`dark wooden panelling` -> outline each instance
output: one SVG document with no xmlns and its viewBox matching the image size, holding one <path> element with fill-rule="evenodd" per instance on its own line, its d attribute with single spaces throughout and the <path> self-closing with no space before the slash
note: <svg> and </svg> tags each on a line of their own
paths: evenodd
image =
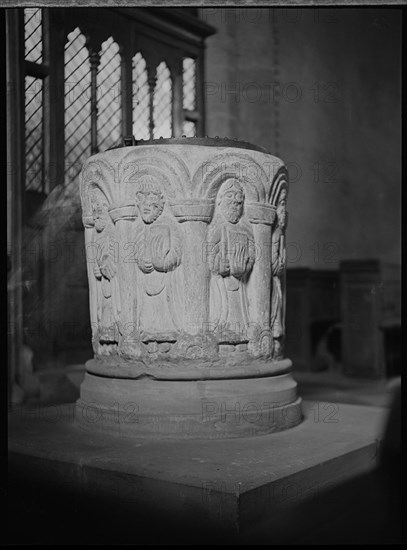
<svg viewBox="0 0 407 550">
<path fill-rule="evenodd" d="M 311 357 L 310 309 L 311 299 L 311 290 L 310 276 L 311 270 L 306 268 L 302 269 L 287 269 L 286 276 L 286 330 L 285 353 L 293 362 L 295 368 L 308 369 Z"/>
<path fill-rule="evenodd" d="M 390 321 L 397 326 L 400 322 L 400 268 L 396 265 L 382 263 L 377 260 L 345 261 L 340 264 L 341 280 L 341 305 L 343 325 L 343 360 L 345 372 L 355 376 L 383 377 L 387 374 L 386 368 L 383 327 Z"/>
<path fill-rule="evenodd" d="M 287 298 L 286 335 L 286 354 L 293 362 L 295 368 L 308 370 L 312 368 L 313 358 L 315 354 L 315 339 L 322 337 L 321 330 L 325 332 L 340 321 L 339 273 L 335 270 L 312 270 L 307 268 L 287 269 Z"/>
</svg>

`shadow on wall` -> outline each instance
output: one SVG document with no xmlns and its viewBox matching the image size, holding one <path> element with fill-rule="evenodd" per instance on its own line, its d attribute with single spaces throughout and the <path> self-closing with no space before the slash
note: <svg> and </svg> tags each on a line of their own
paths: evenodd
<svg viewBox="0 0 407 550">
<path fill-rule="evenodd" d="M 64 186 L 55 187 L 26 223 L 24 229 L 22 265 L 23 265 L 23 293 L 24 337 L 25 343 L 34 353 L 34 371 L 58 367 L 72 363 L 79 363 L 92 356 L 88 297 L 88 287 L 83 229 L 77 181 L 73 181 Z M 32 203 L 31 210 L 39 205 Z"/>
</svg>

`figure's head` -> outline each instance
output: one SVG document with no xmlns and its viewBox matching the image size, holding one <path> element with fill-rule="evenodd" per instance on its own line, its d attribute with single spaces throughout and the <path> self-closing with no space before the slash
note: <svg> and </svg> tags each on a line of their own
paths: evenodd
<svg viewBox="0 0 407 550">
<path fill-rule="evenodd" d="M 235 179 L 229 179 L 221 188 L 218 195 L 218 204 L 221 212 L 227 221 L 234 224 L 238 222 L 243 213 L 244 191 L 239 182 Z"/>
<path fill-rule="evenodd" d="M 163 210 L 165 202 L 163 194 L 157 182 L 152 178 L 146 175 L 138 184 L 136 192 L 136 203 L 140 212 L 141 217 L 146 224 L 153 223 L 161 214 Z"/>
<path fill-rule="evenodd" d="M 277 209 L 276 211 L 277 215 L 278 225 L 283 228 L 286 226 L 287 218 L 286 205 L 287 191 L 286 189 L 282 189 L 277 204 Z"/>
<path fill-rule="evenodd" d="M 106 226 L 108 222 L 108 216 L 107 207 L 104 203 L 97 202 L 93 204 L 92 213 L 94 221 L 96 232 L 102 232 Z"/>
</svg>

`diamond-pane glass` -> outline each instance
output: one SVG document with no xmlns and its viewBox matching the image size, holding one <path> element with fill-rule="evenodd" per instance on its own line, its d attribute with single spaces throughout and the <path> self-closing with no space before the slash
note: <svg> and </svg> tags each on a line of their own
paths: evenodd
<svg viewBox="0 0 407 550">
<path fill-rule="evenodd" d="M 189 110 L 194 110 L 196 107 L 196 64 L 194 59 L 190 58 L 183 58 L 183 108 Z"/>
<path fill-rule="evenodd" d="M 149 139 L 149 90 L 146 63 L 142 55 L 138 52 L 133 58 L 133 135 L 135 139 Z"/>
<path fill-rule="evenodd" d="M 172 137 L 172 85 L 170 72 L 165 62 L 163 62 L 157 67 L 156 74 L 156 83 L 154 91 L 153 104 L 153 118 L 154 126 L 153 137 L 156 139 L 160 137 L 168 138 Z"/>
<path fill-rule="evenodd" d="M 111 37 L 102 44 L 100 55 L 100 64 L 98 69 L 97 80 L 98 116 L 97 124 L 98 144 L 98 148 L 102 152 L 107 149 L 121 144 L 121 57 L 118 44 Z"/>
<path fill-rule="evenodd" d="M 27 75 L 25 78 L 25 159 L 26 167 L 25 188 L 28 190 L 43 191 L 43 105 L 42 101 L 43 97 L 43 83 L 41 79 L 35 78 Z"/>
<path fill-rule="evenodd" d="M 187 137 L 195 137 L 196 133 L 196 126 L 194 122 L 188 121 L 184 121 L 183 124 L 182 134 L 186 136 Z"/>
<path fill-rule="evenodd" d="M 68 35 L 68 41 L 65 46 L 65 179 L 66 183 L 76 178 L 80 171 L 83 163 L 91 154 L 91 122 L 90 113 L 91 87 L 91 76 L 88 50 L 85 45 L 85 39 L 78 27 Z"/>
<path fill-rule="evenodd" d="M 37 63 L 42 63 L 42 10 L 39 8 L 26 8 L 24 11 L 25 46 L 25 60 Z"/>
</svg>

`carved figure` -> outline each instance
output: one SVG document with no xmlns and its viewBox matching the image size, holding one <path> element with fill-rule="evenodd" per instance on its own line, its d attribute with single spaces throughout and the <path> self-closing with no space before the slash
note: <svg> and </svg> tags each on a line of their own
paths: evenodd
<svg viewBox="0 0 407 550">
<path fill-rule="evenodd" d="M 182 245 L 177 222 L 169 215 L 163 212 L 165 204 L 164 196 L 157 181 L 153 177 L 146 175 L 139 180 L 136 190 L 136 202 L 140 215 L 135 225 L 135 259 L 139 269 L 137 276 L 137 319 L 142 341 L 148 345 L 148 353 L 167 352 L 171 347 L 170 343 L 177 341 L 180 324 L 180 320 L 182 283 L 174 272 L 180 264 L 182 256 Z"/>
<path fill-rule="evenodd" d="M 282 357 L 283 350 L 282 346 L 284 334 L 285 317 L 284 304 L 284 298 L 282 284 L 284 280 L 286 265 L 285 232 L 287 221 L 286 203 L 287 191 L 283 189 L 278 200 L 276 214 L 276 226 L 272 235 L 272 272 L 273 278 L 271 308 L 271 318 L 270 323 L 273 340 L 273 359 L 278 359 Z"/>
<path fill-rule="evenodd" d="M 226 181 L 219 190 L 217 203 L 218 211 L 208 232 L 209 253 L 208 260 L 212 276 L 210 291 L 210 300 L 211 320 L 215 323 L 222 334 L 219 341 L 234 343 L 247 342 L 247 327 L 249 322 L 247 310 L 246 279 L 253 266 L 255 258 L 255 253 L 253 232 L 247 221 L 243 218 L 244 190 L 238 181 L 232 178 Z"/>
<path fill-rule="evenodd" d="M 113 353 L 117 350 L 118 338 L 118 327 L 120 308 L 120 295 L 117 274 L 117 254 L 115 250 L 116 243 L 114 226 L 108 212 L 106 203 L 97 202 L 93 204 L 94 236 L 93 240 L 96 252 L 96 256 L 93 270 L 97 281 L 97 316 L 98 324 L 97 341 L 98 339 L 97 349 L 99 354 L 109 355 Z"/>
</svg>

